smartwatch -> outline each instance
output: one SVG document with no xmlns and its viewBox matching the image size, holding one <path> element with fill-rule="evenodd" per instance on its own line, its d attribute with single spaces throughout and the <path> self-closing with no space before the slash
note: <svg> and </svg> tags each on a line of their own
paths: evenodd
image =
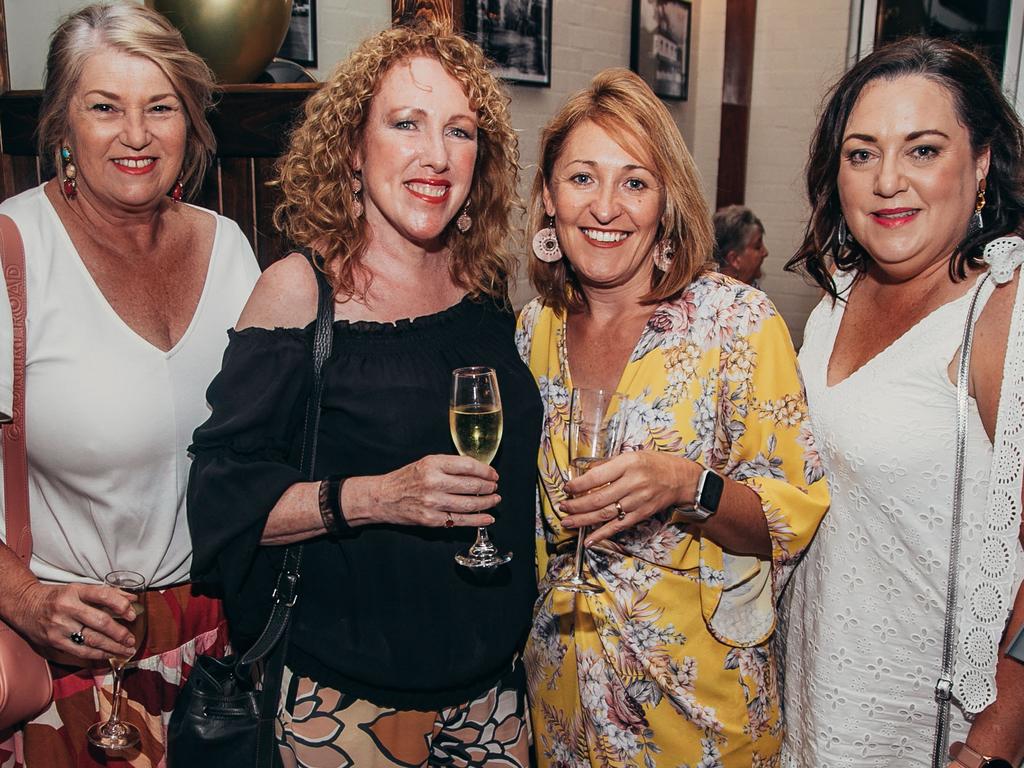
<svg viewBox="0 0 1024 768">
<path fill-rule="evenodd" d="M 686 519 L 696 522 L 704 522 L 717 512 L 725 484 L 722 476 L 710 469 L 703 469 L 698 481 L 694 504 L 693 508 L 676 507 L 675 511 Z"/>
<path fill-rule="evenodd" d="M 959 765 L 965 766 L 965 768 L 1014 768 L 1010 762 L 1002 758 L 986 756 L 978 752 L 963 742 L 953 742 L 949 749 L 949 758 Z"/>
</svg>

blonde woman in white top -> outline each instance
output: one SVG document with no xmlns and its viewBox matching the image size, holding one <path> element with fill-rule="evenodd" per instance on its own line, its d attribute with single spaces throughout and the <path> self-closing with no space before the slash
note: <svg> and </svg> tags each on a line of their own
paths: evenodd
<svg viewBox="0 0 1024 768">
<path fill-rule="evenodd" d="M 0 615 L 54 661 L 54 704 L 0 747 L 2 766 L 93 766 L 84 729 L 99 719 L 100 690 L 112 682 L 103 673 L 109 653 L 130 651 L 130 633 L 107 614 L 128 615 L 127 597 L 103 585 L 104 574 L 115 569 L 135 570 L 149 579 L 147 640 L 129 677 L 127 716 L 144 733 L 140 751 L 128 754 L 129 765 L 155 765 L 163 759 L 163 726 L 186 661 L 195 653 L 223 653 L 227 635 L 219 600 L 192 594 L 188 582 L 191 554 L 184 499 L 189 461 L 186 451 L 193 429 L 209 416 L 203 392 L 218 368 L 227 337 L 259 273 L 250 247 L 234 223 L 180 200 L 200 183 L 215 142 L 205 116 L 213 81 L 204 62 L 186 49 L 178 32 L 159 15 L 135 4 L 88 7 L 68 17 L 52 38 L 39 130 L 41 155 L 56 162 L 57 178 L 2 203 L 0 212 L 12 216 L 25 243 L 27 303 L 26 427 L 34 550 L 30 570 L 5 546 L 0 546 Z"/>
</svg>

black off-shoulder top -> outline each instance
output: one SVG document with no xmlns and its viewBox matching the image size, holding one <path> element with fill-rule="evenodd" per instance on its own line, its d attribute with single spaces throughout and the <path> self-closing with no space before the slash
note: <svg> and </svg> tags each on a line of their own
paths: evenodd
<svg viewBox="0 0 1024 768">
<path fill-rule="evenodd" d="M 315 477 L 377 475 L 392 471 L 431 453 L 456 453 L 449 434 L 448 409 L 452 369 L 482 364 L 496 368 L 503 402 L 505 432 L 495 461 L 501 498 L 490 533 L 498 545 L 515 553 L 510 565 L 479 575 L 457 565 L 452 558 L 472 542 L 474 529 L 376 525 L 358 527 L 338 539 L 322 537 L 305 542 L 298 602 L 294 610 L 287 664 L 296 673 L 381 706 L 427 710 L 450 706 L 475 698 L 508 673 L 527 633 L 536 592 L 534 557 L 534 492 L 542 407 L 533 378 L 514 348 L 514 315 L 491 301 L 466 299 L 440 313 L 394 324 L 336 321 L 332 354 L 326 363 Z M 260 546 L 259 540 L 269 512 L 288 487 L 305 479 L 297 470 L 306 401 L 312 380 L 312 324 L 302 329 L 248 329 L 230 332 L 222 370 L 207 390 L 213 416 L 194 432 L 187 512 L 194 546 L 192 579 L 215 584 L 224 597 L 233 642 L 242 649 L 253 642 L 265 623 L 282 548 Z"/>
</svg>

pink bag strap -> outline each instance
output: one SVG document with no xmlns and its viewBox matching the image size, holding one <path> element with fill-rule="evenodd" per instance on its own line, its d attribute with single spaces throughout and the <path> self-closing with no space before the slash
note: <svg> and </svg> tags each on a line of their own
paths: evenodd
<svg viewBox="0 0 1024 768">
<path fill-rule="evenodd" d="M 13 323 L 13 358 L 14 362 L 12 422 L 2 428 L 3 447 L 4 499 L 7 545 L 28 564 L 32 552 L 32 540 L 28 498 L 28 469 L 26 448 L 25 415 L 26 314 L 27 306 L 24 245 L 16 224 L 9 216 L 0 215 L 0 258 L 10 300 Z"/>
</svg>

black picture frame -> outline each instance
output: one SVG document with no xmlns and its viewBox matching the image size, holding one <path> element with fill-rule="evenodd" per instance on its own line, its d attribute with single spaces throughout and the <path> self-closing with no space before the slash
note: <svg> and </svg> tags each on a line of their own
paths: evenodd
<svg viewBox="0 0 1024 768">
<path fill-rule="evenodd" d="M 684 101 L 688 99 L 689 64 L 692 23 L 692 0 L 633 0 L 630 64 L 631 69 L 642 77 L 659 97 L 666 100 Z"/>
<path fill-rule="evenodd" d="M 462 18 L 464 36 L 480 45 L 488 57 L 495 62 L 494 74 L 511 83 L 540 87 L 551 87 L 551 41 L 553 0 L 464 0 Z"/>
<path fill-rule="evenodd" d="M 293 0 L 290 24 L 285 38 L 278 52 L 278 57 L 287 59 L 307 67 L 317 67 L 317 41 L 316 0 Z"/>
</svg>

